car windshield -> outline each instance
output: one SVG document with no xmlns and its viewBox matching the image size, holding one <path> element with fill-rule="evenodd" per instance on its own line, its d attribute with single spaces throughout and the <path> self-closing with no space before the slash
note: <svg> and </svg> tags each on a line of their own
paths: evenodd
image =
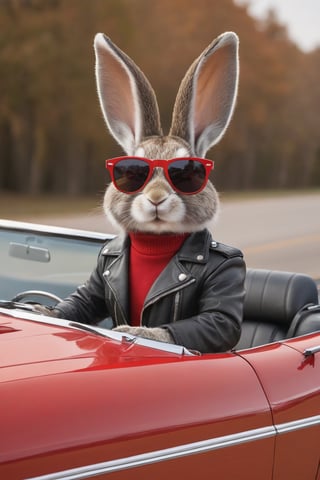
<svg viewBox="0 0 320 480">
<path fill-rule="evenodd" d="M 62 298 L 73 292 L 75 288 L 86 280 L 95 266 L 99 250 L 108 236 L 102 235 L 91 236 L 63 229 L 59 235 L 59 229 L 41 229 L 36 226 L 26 228 L 6 222 L 0 222 L 0 300 L 12 300 L 18 293 L 28 290 L 38 290 L 50 292 Z"/>
</svg>

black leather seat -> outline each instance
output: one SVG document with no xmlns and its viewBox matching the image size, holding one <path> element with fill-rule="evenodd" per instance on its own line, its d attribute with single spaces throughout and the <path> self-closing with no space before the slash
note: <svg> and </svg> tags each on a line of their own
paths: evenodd
<svg viewBox="0 0 320 480">
<path fill-rule="evenodd" d="M 248 348 L 320 330 L 320 307 L 318 303 L 318 293 L 316 285 L 312 278 L 303 274 L 275 271 L 252 269 L 248 269 L 246 279 L 246 293 L 241 337 L 235 349 Z"/>
</svg>

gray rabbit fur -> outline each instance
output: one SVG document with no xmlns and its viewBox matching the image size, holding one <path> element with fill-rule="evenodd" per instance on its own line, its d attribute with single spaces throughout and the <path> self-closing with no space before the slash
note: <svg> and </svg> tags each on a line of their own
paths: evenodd
<svg viewBox="0 0 320 480">
<path fill-rule="evenodd" d="M 181 83 L 174 106 L 172 122 L 169 135 L 163 136 L 159 112 L 155 94 L 148 80 L 134 62 L 102 33 L 96 35 L 94 44 L 96 56 L 96 76 L 99 99 L 104 118 L 110 132 L 128 155 L 136 155 L 153 159 L 166 159 L 190 156 L 204 157 L 208 149 L 219 141 L 227 128 L 233 113 L 237 94 L 239 65 L 238 56 L 238 36 L 232 32 L 226 32 L 213 41 L 191 65 Z M 185 196 L 177 195 L 168 183 L 161 169 L 158 169 L 141 194 L 129 195 L 118 191 L 111 183 L 107 188 L 104 201 L 104 210 L 111 222 L 125 232 L 136 231 L 160 234 L 169 233 L 195 232 L 203 229 L 216 217 L 219 209 L 219 201 L 217 193 L 212 183 L 208 181 L 206 188 L 197 194 Z M 154 339 L 171 342 L 174 340 L 166 329 L 158 328 L 121 326 L 116 329 Z"/>
<path fill-rule="evenodd" d="M 173 112 L 172 123 L 168 137 L 162 134 L 159 111 L 154 91 L 145 76 L 132 60 L 115 45 L 102 33 L 97 34 L 94 41 L 96 56 L 96 76 L 99 99 L 104 118 L 111 133 L 127 154 L 156 159 L 167 159 L 185 156 L 193 156 L 204 157 L 208 149 L 217 143 L 224 133 L 231 119 L 237 95 L 239 63 L 238 58 L 238 36 L 231 31 L 221 35 L 209 45 L 190 67 L 181 83 L 177 96 Z M 116 226 L 125 231 L 141 231 L 153 233 L 165 233 L 194 232 L 202 229 L 217 216 L 219 205 L 218 195 L 211 182 L 199 194 L 180 197 L 173 192 L 160 169 L 145 189 L 142 195 L 127 195 L 117 191 L 111 183 L 105 194 L 104 209 L 108 217 Z M 151 203 L 155 200 L 161 204 L 157 208 L 161 221 L 154 222 L 154 208 Z"/>
<path fill-rule="evenodd" d="M 181 83 L 174 106 L 171 128 L 168 135 L 163 135 L 160 120 L 159 111 L 155 94 L 149 82 L 133 61 L 102 33 L 96 35 L 94 43 L 96 58 L 96 75 L 98 95 L 103 115 L 109 131 L 128 156 L 132 155 L 152 159 L 168 159 L 182 157 L 204 157 L 207 151 L 220 140 L 227 128 L 232 116 L 237 95 L 239 67 L 238 52 L 238 36 L 232 32 L 226 32 L 213 41 L 191 65 Z M 219 209 L 219 199 L 216 191 L 209 179 L 203 191 L 192 195 L 177 194 L 168 182 L 161 168 L 156 168 L 150 180 L 140 193 L 128 194 L 118 191 L 112 183 L 107 187 L 104 199 L 104 210 L 111 222 L 123 233 L 136 232 L 148 233 L 154 235 L 192 233 L 205 229 L 217 216 Z M 116 330 L 152 339 L 175 343 L 167 328 L 121 325 Z M 57 311 L 53 311 L 52 315 L 58 314 L 59 304 Z"/>
</svg>

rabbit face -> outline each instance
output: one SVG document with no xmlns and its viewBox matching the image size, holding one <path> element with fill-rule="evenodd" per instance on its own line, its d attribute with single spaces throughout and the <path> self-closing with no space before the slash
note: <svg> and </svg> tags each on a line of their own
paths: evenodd
<svg viewBox="0 0 320 480">
<path fill-rule="evenodd" d="M 183 195 L 174 191 L 168 182 L 161 168 L 156 168 L 151 179 L 142 191 L 136 194 L 126 194 L 118 191 L 111 182 L 105 194 L 104 205 L 105 213 L 113 223 L 125 231 L 136 231 L 160 234 L 165 233 L 178 233 L 202 230 L 215 215 L 218 209 L 218 196 L 210 180 L 202 191 L 194 195 Z M 191 156 L 191 152 L 187 144 L 179 139 L 167 137 L 149 139 L 141 144 L 136 150 L 135 155 L 142 157 L 154 159 L 166 159 Z"/>
<path fill-rule="evenodd" d="M 226 32 L 213 41 L 191 65 L 181 83 L 175 102 L 171 127 L 168 136 L 163 136 L 157 102 L 153 89 L 145 76 L 131 59 L 103 34 L 97 34 L 95 40 L 97 88 L 103 115 L 110 132 L 123 148 L 127 155 L 166 160 L 179 157 L 195 156 L 203 158 L 207 150 L 219 141 L 227 128 L 233 112 L 237 92 L 238 78 L 238 37 L 232 32 Z M 194 194 L 182 194 L 175 191 L 168 182 L 161 167 L 156 167 L 151 178 L 140 192 L 129 194 L 118 191 L 111 183 L 107 189 L 104 201 L 104 210 L 113 223 L 125 231 L 140 231 L 160 234 L 165 233 L 192 232 L 203 229 L 212 219 L 216 219 L 218 210 L 218 194 L 209 180 L 204 189 Z"/>
</svg>

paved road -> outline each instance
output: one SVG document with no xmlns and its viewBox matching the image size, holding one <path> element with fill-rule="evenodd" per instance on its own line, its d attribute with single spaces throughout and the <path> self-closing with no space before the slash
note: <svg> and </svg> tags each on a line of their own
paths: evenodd
<svg viewBox="0 0 320 480">
<path fill-rule="evenodd" d="M 243 250 L 248 267 L 277 269 L 289 271 L 297 271 L 309 274 L 316 278 L 320 278 L 320 192 L 304 195 L 295 195 L 263 198 L 222 202 L 222 207 L 220 217 L 215 227 L 210 227 L 217 240 L 239 247 Z M 39 222 L 90 230 L 109 232 L 115 231 L 106 221 L 103 215 L 96 212 L 81 214 L 70 217 L 56 218 L 51 217 L 47 218 L 27 219 Z"/>
<path fill-rule="evenodd" d="M 309 274 L 316 278 L 320 278 L 320 192 L 317 194 L 290 196 L 242 201 L 236 203 L 232 202 L 224 204 L 219 222 L 214 231 L 216 237 L 228 243 L 235 243 L 244 251 L 247 264 L 249 267 L 277 269 L 291 271 L 298 271 Z"/>
</svg>

